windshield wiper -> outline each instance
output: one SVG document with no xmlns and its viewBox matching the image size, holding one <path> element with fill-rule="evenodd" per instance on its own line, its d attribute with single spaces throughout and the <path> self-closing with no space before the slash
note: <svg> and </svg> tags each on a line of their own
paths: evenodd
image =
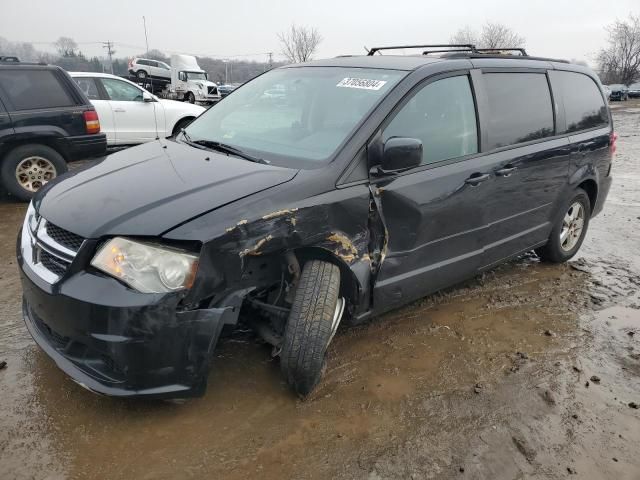
<svg viewBox="0 0 640 480">
<path fill-rule="evenodd" d="M 187 143 L 198 148 L 204 148 L 236 156 L 256 163 L 265 164 L 269 164 L 270 162 L 266 160 L 249 154 L 233 146 L 216 141 L 202 139 L 196 140 L 192 140 L 186 131 L 183 128 L 182 135 Z"/>
</svg>

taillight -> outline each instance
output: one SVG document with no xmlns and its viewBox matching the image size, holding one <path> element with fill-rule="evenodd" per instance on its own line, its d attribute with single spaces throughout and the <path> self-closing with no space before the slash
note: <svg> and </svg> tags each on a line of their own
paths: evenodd
<svg viewBox="0 0 640 480">
<path fill-rule="evenodd" d="M 100 132 L 100 125 L 99 118 L 97 112 L 93 110 L 83 112 L 87 134 L 94 134 Z"/>
<path fill-rule="evenodd" d="M 616 142 L 618 138 L 618 137 L 617 133 L 613 132 L 611 132 L 610 135 L 610 151 L 612 155 L 616 152 L 617 147 Z"/>
</svg>

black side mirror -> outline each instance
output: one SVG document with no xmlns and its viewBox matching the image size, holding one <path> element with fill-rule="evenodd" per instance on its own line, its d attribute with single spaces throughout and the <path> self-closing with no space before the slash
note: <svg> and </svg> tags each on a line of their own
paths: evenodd
<svg viewBox="0 0 640 480">
<path fill-rule="evenodd" d="M 413 138 L 397 137 L 391 137 L 385 143 L 383 149 L 382 160 L 378 170 L 382 173 L 393 173 L 413 168 L 421 164 L 423 153 L 423 145 L 421 141 Z"/>
</svg>

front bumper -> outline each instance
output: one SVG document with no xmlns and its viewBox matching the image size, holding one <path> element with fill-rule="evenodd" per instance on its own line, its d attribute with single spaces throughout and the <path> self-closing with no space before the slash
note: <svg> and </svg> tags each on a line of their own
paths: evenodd
<svg viewBox="0 0 640 480">
<path fill-rule="evenodd" d="M 212 354 L 224 324 L 236 322 L 238 307 L 225 307 L 196 310 L 180 310 L 181 294 L 144 294 L 134 291 L 112 278 L 80 270 L 74 272 L 73 262 L 68 272 L 55 282 L 45 281 L 39 273 L 39 264 L 33 265 L 19 235 L 18 258 L 23 289 L 23 317 L 29 331 L 38 345 L 76 382 L 97 393 L 123 397 L 139 396 L 163 398 L 173 398 L 197 396 L 204 394 Z"/>
</svg>

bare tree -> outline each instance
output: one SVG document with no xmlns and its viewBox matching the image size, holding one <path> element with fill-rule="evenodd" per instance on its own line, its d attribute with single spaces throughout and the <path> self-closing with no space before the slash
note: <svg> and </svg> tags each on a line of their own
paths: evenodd
<svg viewBox="0 0 640 480">
<path fill-rule="evenodd" d="M 617 21 L 607 27 L 608 35 L 608 43 L 607 47 L 601 50 L 598 56 L 598 61 L 600 72 L 605 83 L 617 83 L 630 84 L 640 77 L 640 16 L 629 15 L 628 21 Z"/>
<path fill-rule="evenodd" d="M 471 27 L 467 25 L 456 32 L 450 39 L 450 43 L 455 44 L 472 44 L 478 46 L 479 40 L 478 34 Z"/>
<path fill-rule="evenodd" d="M 72 38 L 68 37 L 60 37 L 53 43 L 60 56 L 65 57 L 73 57 L 77 55 L 76 51 L 78 47 L 77 43 Z"/>
<path fill-rule="evenodd" d="M 502 24 L 498 23 L 487 22 L 483 27 L 481 32 L 479 44 L 484 48 L 512 48 L 523 47 L 525 43 L 525 39 L 510 28 Z"/>
<path fill-rule="evenodd" d="M 525 43 L 525 38 L 515 32 L 510 28 L 503 24 L 492 22 L 486 22 L 479 33 L 467 25 L 459 30 L 451 37 L 450 42 L 457 44 L 473 44 L 479 48 L 514 48 L 523 47 Z"/>
<path fill-rule="evenodd" d="M 282 53 L 290 63 L 299 63 L 311 60 L 323 38 L 316 29 L 301 26 L 299 27 L 294 24 L 292 24 L 289 30 L 278 34 L 282 49 Z"/>
</svg>

